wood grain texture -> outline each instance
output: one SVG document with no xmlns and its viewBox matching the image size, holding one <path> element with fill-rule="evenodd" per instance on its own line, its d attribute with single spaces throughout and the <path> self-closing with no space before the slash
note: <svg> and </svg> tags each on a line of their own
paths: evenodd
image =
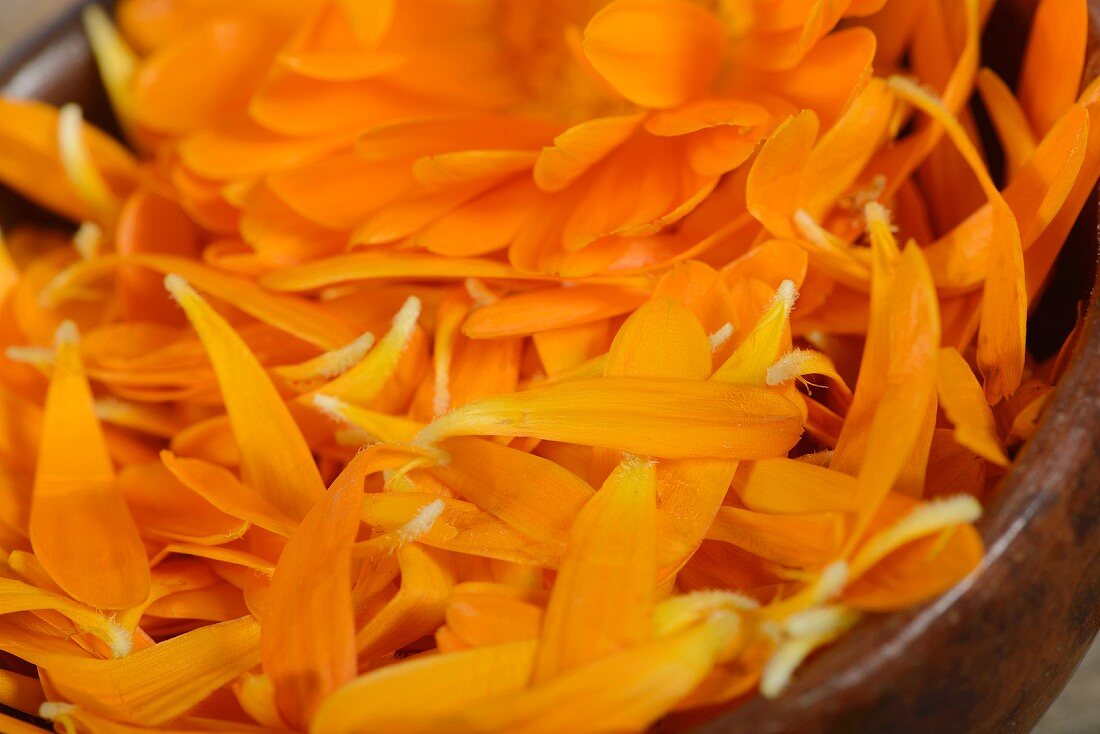
<svg viewBox="0 0 1100 734">
<path fill-rule="evenodd" d="M 869 619 L 842 642 L 814 658 L 798 674 L 789 690 L 776 701 L 752 700 L 697 727 L 698 732 L 829 733 L 1028 732 L 1063 686 L 1100 625 L 1100 382 L 1100 319 L 1094 294 L 1080 349 L 1058 390 L 1039 433 L 1027 449 L 979 526 L 988 546 L 988 555 L 978 573 L 932 604 L 900 614 Z M 17 63 L 0 67 L 0 87 L 55 102 L 80 101 L 93 119 L 106 120 L 103 96 L 77 25 L 69 20 L 39 40 L 22 46 Z M 1079 223 L 1056 279 L 1057 292 L 1036 311 L 1040 329 L 1064 317 L 1067 308 L 1084 294 L 1080 284 L 1097 260 L 1096 200 L 1091 202 Z M 1034 0 L 1000 0 L 995 48 L 1003 58 L 1018 56 L 1026 15 Z M 72 5 L 71 0 L 0 0 L 0 37 L 22 34 L 6 21 L 17 6 L 43 14 L 44 6 Z M 1071 734 L 1100 730 L 1100 715 L 1090 718 L 1066 717 L 1068 728 L 1044 729 L 1044 734 Z M 0 220 L 43 216 L 0 192 Z M 1080 698 L 1095 713 L 1098 688 Z M 1100 0 L 1092 0 L 1093 19 L 1100 19 Z M 1093 54 L 1091 74 L 1100 66 L 1100 55 Z"/>
</svg>

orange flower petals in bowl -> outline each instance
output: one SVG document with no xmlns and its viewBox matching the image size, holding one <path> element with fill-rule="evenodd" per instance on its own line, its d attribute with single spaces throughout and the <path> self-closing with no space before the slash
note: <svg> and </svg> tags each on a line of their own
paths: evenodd
<svg viewBox="0 0 1100 734">
<path fill-rule="evenodd" d="M 1100 172 L 1099 86 L 1079 92 L 1087 33 L 1086 0 L 1041 0 L 1016 89 L 983 65 L 978 51 L 987 3 L 902 0 L 529 0 L 120 0 L 113 14 L 91 5 L 83 23 L 124 139 L 116 141 L 84 120 L 82 109 L 0 97 L 0 183 L 71 223 L 71 230 L 9 226 L 0 264 L 0 651 L 33 667 L 0 671 L 0 704 L 78 732 L 643 732 L 660 719 L 683 726 L 754 696 L 780 696 L 808 657 L 871 616 L 917 606 L 952 588 L 982 563 L 984 545 L 974 526 L 1063 371 L 1073 338 L 1054 356 L 1027 352 L 1027 316 Z"/>
</svg>

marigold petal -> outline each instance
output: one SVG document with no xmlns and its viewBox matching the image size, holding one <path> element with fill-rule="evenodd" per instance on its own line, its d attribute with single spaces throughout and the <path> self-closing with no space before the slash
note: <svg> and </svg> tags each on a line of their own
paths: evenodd
<svg viewBox="0 0 1100 734">
<path fill-rule="evenodd" d="M 205 346 L 218 380 L 234 435 L 241 452 L 242 475 L 245 481 L 273 505 L 291 517 L 301 518 L 324 493 L 324 488 L 305 440 L 267 374 L 237 333 L 180 276 L 168 275 L 165 282 L 168 289 L 184 309 Z"/>
<path fill-rule="evenodd" d="M 37 463 L 29 523 L 30 540 L 36 554 L 51 575 L 71 596 L 98 608 L 115 609 L 133 606 L 144 600 L 149 590 L 149 572 L 145 551 L 133 521 L 116 484 L 114 470 L 103 430 L 94 412 L 93 399 L 81 361 L 75 326 L 68 322 L 58 330 L 55 362 L 43 419 L 42 444 Z"/>
<path fill-rule="evenodd" d="M 461 407 L 424 428 L 417 441 L 429 444 L 450 436 L 467 435 L 531 436 L 669 458 L 708 457 L 723 458 L 762 458 L 787 452 L 801 433 L 798 410 L 790 401 L 763 388 L 687 380 L 647 378 L 612 378 L 604 377 L 565 381 L 505 396 L 486 398 Z"/>
<path fill-rule="evenodd" d="M 631 648 L 646 641 L 652 634 L 652 616 L 655 599 L 656 551 L 656 472 L 652 462 L 628 456 L 611 474 L 607 481 L 579 513 L 572 527 L 545 614 L 532 677 L 535 686 L 608 655 Z"/>
<path fill-rule="evenodd" d="M 351 551 L 360 522 L 363 485 L 352 467 L 336 479 L 323 497 L 306 516 L 290 538 L 275 567 L 262 618 L 261 646 L 263 669 L 274 685 L 276 705 L 286 721 L 293 726 L 304 728 L 324 698 L 356 676 L 355 624 L 350 582 L 352 566 Z"/>
<path fill-rule="evenodd" d="M 623 96 L 641 106 L 656 108 L 674 107 L 706 89 L 717 72 L 721 59 L 724 31 L 718 19 L 698 5 L 682 0 L 616 0 L 603 8 L 589 21 L 584 33 L 584 53 L 589 62 Z"/>
</svg>

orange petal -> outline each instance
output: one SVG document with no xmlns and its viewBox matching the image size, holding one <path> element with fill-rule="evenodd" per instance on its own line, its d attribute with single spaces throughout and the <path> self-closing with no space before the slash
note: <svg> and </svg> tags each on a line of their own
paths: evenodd
<svg viewBox="0 0 1100 734">
<path fill-rule="evenodd" d="M 1019 102 L 1005 82 L 992 70 L 984 68 L 978 72 L 976 82 L 984 105 L 992 120 L 1006 158 L 1006 167 L 1009 180 L 1015 175 L 1033 153 L 1036 143 L 1036 137 Z"/>
<path fill-rule="evenodd" d="M 355 627 L 351 594 L 351 548 L 359 528 L 363 485 L 352 470 L 338 477 L 319 503 L 307 514 L 286 545 L 275 568 L 264 609 L 261 642 L 263 670 L 275 686 L 275 702 L 286 721 L 294 727 L 305 727 L 325 697 L 356 676 Z"/>
<path fill-rule="evenodd" d="M 611 654 L 631 648 L 649 639 L 652 634 L 652 617 L 655 600 L 656 550 L 656 475 L 653 463 L 629 456 L 611 475 L 600 490 L 582 509 L 574 522 L 544 617 L 539 647 L 531 682 L 537 685 Z"/>
<path fill-rule="evenodd" d="M 347 282 L 383 279 L 420 279 L 429 280 L 471 278 L 492 279 L 497 278 L 526 279 L 539 276 L 526 276 L 504 263 L 488 259 L 443 257 L 424 253 L 390 252 L 376 252 L 372 251 L 324 259 L 319 261 L 273 271 L 262 279 L 262 285 L 277 291 L 304 291 Z"/>
<path fill-rule="evenodd" d="M 889 356 L 886 368 L 886 387 L 875 409 L 868 434 L 864 458 L 858 474 L 858 490 L 849 509 L 858 513 L 857 527 L 851 538 L 855 540 L 878 509 L 883 499 L 904 471 L 913 451 L 919 447 L 930 409 L 935 399 L 936 359 L 940 341 L 938 300 L 928 269 L 919 248 L 911 244 L 902 253 L 893 285 L 889 310 Z"/>
<path fill-rule="evenodd" d="M 250 92 L 259 81 L 263 72 L 263 59 L 270 56 L 277 40 L 263 24 L 250 22 L 246 18 L 229 16 L 210 21 L 180 35 L 171 43 L 144 61 L 134 80 L 134 100 L 135 122 L 140 126 L 164 133 L 180 134 L 210 125 L 226 115 L 244 108 Z M 203 78 L 203 84 L 193 84 L 194 78 Z"/>
<path fill-rule="evenodd" d="M 367 673 L 328 698 L 319 710 L 312 729 L 315 734 L 332 734 L 369 730 L 386 731 L 395 734 L 427 730 L 410 722 L 410 714 L 430 720 L 451 711 L 461 711 L 465 706 L 522 689 L 528 681 L 535 652 L 534 641 L 524 641 L 480 648 L 442 655 L 422 656 Z"/>
<path fill-rule="evenodd" d="M 532 341 L 547 375 L 553 377 L 567 374 L 576 376 L 574 370 L 581 369 L 593 360 L 599 360 L 608 348 L 610 319 L 604 319 L 584 324 L 558 328 L 533 334 Z M 493 344 L 491 340 L 471 340 L 471 344 Z M 507 391 L 499 390 L 490 394 L 497 394 Z"/>
<path fill-rule="evenodd" d="M 59 113 L 57 109 L 39 102 L 2 99 L 0 105 L 0 149 L 5 153 L 0 159 L 0 180 L 26 197 L 74 221 L 95 221 L 101 216 L 77 190 L 62 166 L 58 140 Z M 131 188 L 136 175 L 136 166 L 131 154 L 105 134 L 85 124 L 82 139 L 94 168 L 106 178 L 112 196 L 123 194 Z"/>
<path fill-rule="evenodd" d="M 160 456 L 166 468 L 186 487 L 226 514 L 239 518 L 271 532 L 289 537 L 294 526 L 292 521 L 252 489 L 244 485 L 230 472 L 220 467 L 198 459 L 176 457 L 172 452 L 163 451 Z"/>
<path fill-rule="evenodd" d="M 1037 5 L 1030 29 L 1030 34 L 1021 69 L 1018 96 L 1037 136 L 1044 135 L 1076 97 L 1079 89 L 1082 70 L 1084 66 L 1089 22 L 1087 3 L 1082 0 L 1044 0 Z"/>
<path fill-rule="evenodd" d="M 799 184 L 805 162 L 811 154 L 819 129 L 818 119 L 810 110 L 804 110 L 798 115 L 785 121 L 775 130 L 761 149 L 749 174 L 746 192 L 746 197 L 749 211 L 776 237 L 794 237 L 790 219 L 798 207 Z"/>
<path fill-rule="evenodd" d="M 718 70 L 725 40 L 724 29 L 716 17 L 699 6 L 684 0 L 616 0 L 597 12 L 585 28 L 583 46 L 586 59 L 621 94 L 632 102 L 646 107 L 665 108 L 673 107 L 700 93 L 708 87 Z"/>
<path fill-rule="evenodd" d="M 410 478 L 414 485 L 413 491 L 370 493 L 364 499 L 363 521 L 386 532 L 356 546 L 356 556 L 370 557 L 379 553 L 389 553 L 415 540 L 426 546 L 468 555 L 501 560 L 528 565 L 533 564 L 552 567 L 558 563 L 563 537 L 556 538 L 551 542 L 542 542 L 521 533 L 493 515 L 472 503 L 418 492 L 421 479 Z"/>
<path fill-rule="evenodd" d="M 743 463 L 734 477 L 731 489 L 749 509 L 760 512 L 778 514 L 813 514 L 842 510 L 853 503 L 856 490 L 856 479 L 845 473 L 814 465 L 809 462 L 783 458 L 776 458 Z"/>
<path fill-rule="evenodd" d="M 247 531 L 249 524 L 218 509 L 198 494 L 191 491 L 179 481 L 161 464 L 145 464 L 124 467 L 117 478 L 123 496 L 144 537 L 176 542 L 217 545 L 227 543 L 240 537 Z"/>
<path fill-rule="evenodd" d="M 663 377 L 703 380 L 711 375 L 711 351 L 708 337 L 695 315 L 678 301 L 668 298 L 659 298 L 648 302 L 636 310 L 625 322 L 612 343 L 603 372 L 608 376 Z"/>
<path fill-rule="evenodd" d="M 168 275 L 165 282 L 167 288 L 184 309 L 205 346 L 216 374 L 236 441 L 241 451 L 243 480 L 274 506 L 291 517 L 301 518 L 323 494 L 324 489 L 311 453 L 299 429 L 265 371 L 240 337 L 180 276 Z"/>
<path fill-rule="evenodd" d="M 451 438 L 440 443 L 439 448 L 447 453 L 449 460 L 430 469 L 431 473 L 458 494 L 500 518 L 517 530 L 533 538 L 550 543 L 559 543 L 564 540 L 578 512 L 593 495 L 593 490 L 586 482 L 551 461 L 489 441 L 473 438 Z M 522 484 L 516 484 L 515 477 L 523 477 Z"/>
<path fill-rule="evenodd" d="M 533 590 L 481 582 L 470 582 L 456 586 L 449 599 L 446 617 L 447 627 L 472 646 L 477 647 L 534 639 L 538 636 L 542 621 L 546 595 L 542 590 Z"/>
<path fill-rule="evenodd" d="M 841 550 L 846 530 L 844 515 L 838 513 L 794 514 L 772 515 L 731 507 L 722 507 L 707 533 L 708 539 L 731 543 L 765 559 L 796 568 L 822 566 L 835 559 Z"/>
<path fill-rule="evenodd" d="M 3 705 L 21 712 L 33 714 L 37 713 L 39 705 L 45 701 L 44 693 L 40 681 L 36 678 L 19 674 L 11 671 L 0 671 L 0 701 Z M 23 734 L 17 729 L 13 729 L 12 734 Z"/>
<path fill-rule="evenodd" d="M 938 361 L 938 390 L 940 402 L 947 417 L 955 426 L 955 436 L 957 441 L 992 462 L 1005 467 L 1009 463 L 996 429 L 996 424 L 992 411 L 984 399 L 981 388 L 969 366 L 957 350 L 950 347 L 941 349 Z"/>
<path fill-rule="evenodd" d="M 894 112 L 894 99 L 885 82 L 878 79 L 872 79 L 853 101 L 837 122 L 823 134 L 806 161 L 800 182 L 799 205 L 813 216 L 819 218 L 825 215 L 855 181 L 874 152 L 879 148 L 887 134 L 889 124 Z"/>
<path fill-rule="evenodd" d="M 476 310 L 467 320 L 463 329 L 464 333 L 472 338 L 495 338 L 524 335 L 555 328 L 575 326 L 631 311 L 646 300 L 647 294 L 636 289 L 614 286 L 581 285 L 569 288 L 558 287 L 532 291 L 504 299 Z"/>
<path fill-rule="evenodd" d="M 154 726 L 171 721 L 208 697 L 216 690 L 259 663 L 259 626 L 252 618 L 246 618 L 202 627 L 114 661 L 58 655 L 51 655 L 35 662 L 48 672 L 50 683 L 64 698 L 94 713 L 133 724 Z"/>
<path fill-rule="evenodd" d="M 427 444 L 458 435 L 532 436 L 548 440 L 569 442 L 668 458 L 706 457 L 725 458 L 761 458 L 785 453 L 797 441 L 800 431 L 798 410 L 790 401 L 765 389 L 750 386 L 677 379 L 603 377 L 572 380 L 539 387 L 510 395 L 487 398 L 468 404 L 436 420 L 422 431 L 417 441 Z"/>
<path fill-rule="evenodd" d="M 401 570 L 401 586 L 396 596 L 357 632 L 356 645 L 361 656 L 369 657 L 402 647 L 431 632 L 443 622 L 447 597 L 454 582 L 453 571 L 448 562 L 435 552 L 420 547 L 415 543 L 399 549 L 396 553 Z"/>
<path fill-rule="evenodd" d="M 533 173 L 535 183 L 542 190 L 552 192 L 563 190 L 600 160 L 630 137 L 642 120 L 642 114 L 631 114 L 587 120 L 572 127 L 554 138 L 554 145 L 543 148 L 534 166 Z"/>
<path fill-rule="evenodd" d="M 404 734 L 426 734 L 443 731 L 460 734 L 489 731 L 503 731 L 548 734 L 585 728 L 596 731 L 642 731 L 697 685 L 711 669 L 719 654 L 737 633 L 737 618 L 722 612 L 689 629 L 660 640 L 600 660 L 540 686 L 517 691 L 473 689 L 484 694 L 480 701 L 451 695 L 438 697 L 443 706 L 386 708 L 387 717 L 338 719 L 331 727 L 317 728 L 317 734 L 358 731 L 360 723 Z M 359 695 L 342 702 L 341 710 L 359 710 Z M 509 683 L 521 678 L 526 671 L 508 667 L 511 675 L 500 674 Z M 363 677 L 364 689 L 356 692 L 375 700 L 365 682 L 385 674 L 377 673 Z M 578 706 L 599 690 L 599 705 Z M 487 651 L 472 660 L 485 660 Z M 504 650 L 505 645 L 481 650 Z M 450 656 L 439 656 L 440 665 Z M 440 676 L 450 682 L 453 674 Z M 507 663 L 498 656 L 497 666 Z M 424 675 L 435 672 L 425 666 Z M 473 655 L 477 650 L 455 655 Z"/>
<path fill-rule="evenodd" d="M 30 538 L 36 555 L 52 576 L 72 596 L 98 608 L 115 609 L 137 605 L 146 598 L 149 588 L 148 561 L 137 530 L 115 482 L 114 471 L 103 432 L 94 411 L 93 399 L 81 362 L 75 328 L 70 322 L 58 330 L 55 363 L 45 409 L 41 450 L 38 457 L 29 524 Z"/>
</svg>

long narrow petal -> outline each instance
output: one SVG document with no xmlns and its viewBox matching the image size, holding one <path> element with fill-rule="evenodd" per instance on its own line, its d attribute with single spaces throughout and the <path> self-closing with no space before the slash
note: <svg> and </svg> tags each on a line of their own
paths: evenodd
<svg viewBox="0 0 1100 734">
<path fill-rule="evenodd" d="M 483 399 L 469 404 L 436 420 L 422 431 L 417 440 L 427 445 L 451 436 L 470 435 L 530 436 L 668 458 L 708 457 L 723 458 L 761 458 L 784 454 L 798 439 L 801 432 L 800 417 L 795 405 L 785 398 L 760 387 L 676 379 L 603 377 L 573 380 L 534 388 L 520 393 Z"/>
<path fill-rule="evenodd" d="M 276 566 L 264 607 L 261 641 L 263 670 L 275 686 L 275 701 L 286 722 L 303 729 L 325 697 L 356 676 L 355 628 L 351 589 L 351 550 L 360 522 L 363 484 L 351 470 L 338 477 L 319 503 L 308 513 L 285 547 Z"/>
<path fill-rule="evenodd" d="M 362 676 L 329 697 L 318 711 L 310 730 L 312 734 L 332 734 L 361 731 L 385 731 L 397 734 L 422 730 L 408 721 L 413 718 L 430 718 L 477 702 L 521 690 L 529 679 L 535 652 L 534 640 L 473 649 L 451 654 L 426 656 L 389 666 Z"/>
<path fill-rule="evenodd" d="M 370 719 L 368 723 L 378 725 L 380 729 L 408 734 L 429 734 L 442 731 L 458 734 L 492 731 L 504 731 L 528 734 L 557 734 L 564 731 L 596 731 L 605 732 L 642 731 L 699 684 L 739 629 L 737 617 L 728 613 L 720 613 L 687 630 L 633 649 L 607 657 L 555 679 L 547 684 L 474 702 L 447 698 L 448 707 L 404 708 L 400 719 Z M 351 727 L 339 721 L 331 728 L 315 728 L 311 734 L 336 734 L 357 731 L 359 722 L 353 719 Z"/>
<path fill-rule="evenodd" d="M 138 605 L 149 592 L 149 569 L 144 547 L 117 485 L 107 443 L 95 412 L 93 398 L 83 369 L 75 327 L 67 322 L 58 331 L 54 369 L 46 402 L 41 447 L 36 470 L 29 525 L 32 548 L 52 577 L 72 596 L 97 608 L 115 609 Z"/>
<path fill-rule="evenodd" d="M 463 328 L 465 334 L 473 338 L 496 338 L 525 335 L 551 329 L 578 325 L 630 312 L 646 301 L 648 294 L 636 289 L 614 286 L 581 285 L 569 288 L 558 287 L 542 290 L 536 290 L 510 297 L 476 310 L 467 320 Z"/>
<path fill-rule="evenodd" d="M 938 391 L 941 404 L 947 417 L 955 426 L 955 436 L 957 441 L 992 462 L 1004 466 L 1009 463 L 1001 441 L 997 434 L 995 418 L 984 398 L 981 387 L 970 368 L 958 351 L 950 347 L 941 349 L 938 364 Z"/>
<path fill-rule="evenodd" d="M 770 515 L 732 507 L 722 507 L 707 533 L 708 539 L 731 543 L 768 560 L 792 567 L 812 567 L 825 565 L 839 555 L 847 528 L 843 514 L 833 513 Z"/>
<path fill-rule="evenodd" d="M 558 544 L 565 538 L 577 515 L 593 495 L 593 490 L 585 481 L 549 460 L 486 440 L 456 437 L 441 442 L 439 448 L 447 453 L 449 460 L 429 469 L 431 473 L 457 493 L 500 518 L 520 532 L 542 541 Z"/>
<path fill-rule="evenodd" d="M 573 525 L 545 615 L 532 680 L 537 685 L 610 654 L 631 648 L 646 641 L 652 634 L 652 617 L 655 600 L 656 553 L 656 471 L 651 462 L 631 457 L 624 460 L 580 513 Z"/>
<path fill-rule="evenodd" d="M 166 286 L 184 309 L 203 342 L 216 374 L 236 441 L 241 451 L 242 473 L 244 480 L 273 505 L 291 517 L 302 518 L 323 494 L 324 487 L 309 448 L 286 406 L 264 369 L 240 337 L 219 314 L 180 277 L 166 276 Z"/>
<path fill-rule="evenodd" d="M 1084 0 L 1044 0 L 1037 5 L 1022 66 L 1019 85 L 1019 97 L 1037 136 L 1043 136 L 1077 95 L 1084 66 L 1089 24 L 1088 5 Z"/>
<path fill-rule="evenodd" d="M 56 655 L 46 656 L 34 662 L 46 670 L 53 687 L 68 700 L 101 715 L 134 724 L 154 726 L 170 721 L 207 698 L 211 693 L 259 663 L 259 625 L 248 616 L 237 620 L 203 627 L 116 660 L 103 660 Z"/>
<path fill-rule="evenodd" d="M 164 466 L 185 486 L 228 515 L 239 518 L 271 532 L 288 537 L 293 532 L 294 522 L 255 491 L 241 483 L 232 473 L 221 467 L 202 460 L 178 457 L 167 450 L 160 454 Z"/>
<path fill-rule="evenodd" d="M 992 405 L 1015 392 L 1022 378 L 1025 356 L 1027 298 L 1021 238 L 1018 223 L 1011 209 L 991 179 L 977 151 L 961 126 L 950 114 L 941 101 L 907 80 L 896 77 L 889 82 L 896 93 L 936 119 L 975 173 L 992 207 L 992 247 L 981 307 L 982 313 L 978 344 L 978 363 L 984 377 L 987 398 Z"/>
<path fill-rule="evenodd" d="M 858 490 L 849 509 L 857 513 L 857 524 L 849 541 L 850 545 L 856 541 L 905 469 L 912 453 L 918 446 L 926 419 L 935 400 L 937 354 L 940 341 L 939 308 L 934 286 L 925 261 L 918 247 L 912 244 L 905 249 L 899 262 L 890 303 L 890 344 L 885 389 L 871 422 L 864 459 L 858 474 Z"/>
</svg>

